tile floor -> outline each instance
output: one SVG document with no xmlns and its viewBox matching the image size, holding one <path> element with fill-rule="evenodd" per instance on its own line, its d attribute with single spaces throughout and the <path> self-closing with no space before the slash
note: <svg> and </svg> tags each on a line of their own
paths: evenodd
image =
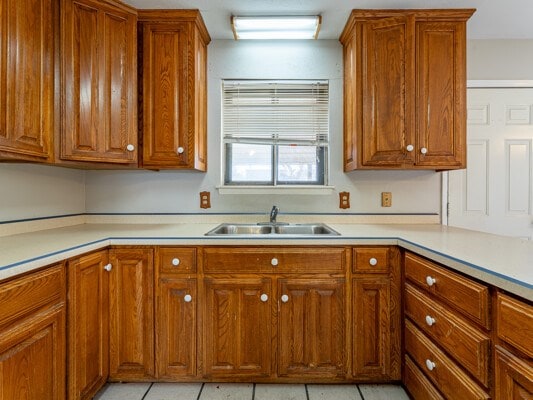
<svg viewBox="0 0 533 400">
<path fill-rule="evenodd" d="M 392 385 L 343 385 L 291 384 L 213 383 L 115 383 L 107 385 L 95 396 L 94 400 L 409 400 L 408 396 L 400 386 Z"/>
</svg>

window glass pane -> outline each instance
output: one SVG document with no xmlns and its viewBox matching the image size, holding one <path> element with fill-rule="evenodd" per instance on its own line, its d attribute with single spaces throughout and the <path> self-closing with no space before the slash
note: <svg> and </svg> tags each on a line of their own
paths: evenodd
<svg viewBox="0 0 533 400">
<path fill-rule="evenodd" d="M 278 181 L 283 182 L 317 183 L 322 180 L 319 176 L 323 168 L 320 165 L 319 158 L 316 146 L 278 146 Z"/>
<path fill-rule="evenodd" d="M 233 182 L 272 182 L 272 146 L 268 145 L 242 144 L 228 144 L 227 152 L 231 152 L 231 164 L 229 167 L 231 171 L 231 176 L 230 180 Z"/>
</svg>

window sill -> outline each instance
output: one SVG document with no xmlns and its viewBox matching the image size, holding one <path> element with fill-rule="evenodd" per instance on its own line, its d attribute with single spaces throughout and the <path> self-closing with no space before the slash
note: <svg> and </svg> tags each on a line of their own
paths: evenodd
<svg viewBox="0 0 533 400">
<path fill-rule="evenodd" d="M 307 186 L 303 185 L 283 186 L 244 186 L 218 186 L 217 189 L 220 194 L 250 194 L 254 195 L 261 194 L 272 194 L 283 195 L 287 194 L 296 195 L 330 195 L 334 192 L 335 188 L 334 186 Z"/>
</svg>

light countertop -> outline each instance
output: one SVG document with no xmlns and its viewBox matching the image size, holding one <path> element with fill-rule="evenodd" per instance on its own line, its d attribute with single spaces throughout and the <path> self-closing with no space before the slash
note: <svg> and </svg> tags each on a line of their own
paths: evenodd
<svg viewBox="0 0 533 400">
<path fill-rule="evenodd" d="M 434 224 L 351 224 L 329 223 L 342 236 L 322 237 L 296 237 L 276 236 L 267 238 L 247 237 L 207 237 L 203 235 L 218 225 L 217 223 L 187 223 L 165 224 L 83 224 L 0 237 L 0 280 L 4 279 L 72 257 L 110 245 L 361 245 L 398 245 L 459 271 L 527 299 L 533 301 L 533 242 Z"/>
</svg>

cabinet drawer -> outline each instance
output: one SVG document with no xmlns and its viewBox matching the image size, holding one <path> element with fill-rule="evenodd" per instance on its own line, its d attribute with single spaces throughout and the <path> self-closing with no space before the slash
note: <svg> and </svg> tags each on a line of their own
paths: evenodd
<svg viewBox="0 0 533 400">
<path fill-rule="evenodd" d="M 491 397 L 486 393 L 465 374 L 460 368 L 409 321 L 405 321 L 405 348 L 408 353 L 420 368 L 425 372 L 429 379 L 433 382 L 446 398 L 463 400 L 486 399 Z M 428 367 L 432 367 L 431 371 Z"/>
<path fill-rule="evenodd" d="M 345 248 L 337 248 L 311 247 L 309 248 L 205 248 L 203 261 L 204 273 L 228 273 L 232 272 L 247 273 L 285 273 L 289 272 L 310 273 L 341 273 L 345 272 L 346 256 Z"/>
<path fill-rule="evenodd" d="M 446 350 L 465 368 L 477 378 L 486 386 L 488 386 L 489 372 L 490 338 L 480 332 L 465 320 L 457 316 L 434 301 L 411 285 L 406 284 L 405 297 L 405 312 L 422 330 Z"/>
<path fill-rule="evenodd" d="M 489 309 L 490 299 L 488 287 L 485 286 L 450 271 L 436 264 L 410 253 L 405 253 L 405 277 L 409 280 L 428 291 L 440 300 L 455 308 L 459 311 L 484 327 L 489 328 Z"/>
<path fill-rule="evenodd" d="M 11 323 L 16 319 L 21 318 L 42 307 L 48 304 L 63 301 L 65 297 L 65 277 L 63 264 L 46 268 L 38 272 L 0 284 L 0 327 Z"/>
<path fill-rule="evenodd" d="M 412 398 L 416 399 L 433 400 L 444 400 L 444 398 L 425 376 L 407 354 L 405 357 L 404 383 Z"/>
<path fill-rule="evenodd" d="M 497 334 L 499 338 L 514 346 L 519 350 L 529 357 L 533 359 L 533 307 L 523 302 L 498 292 L 497 299 L 497 305 L 496 316 Z"/>
<path fill-rule="evenodd" d="M 159 272 L 161 274 L 175 274 L 196 272 L 196 248 L 191 248 L 159 247 L 157 250 L 157 256 Z"/>
<path fill-rule="evenodd" d="M 358 247 L 353 250 L 353 272 L 374 273 L 388 273 L 390 261 L 389 258 L 390 252 L 390 248 L 386 247 Z"/>
</svg>

